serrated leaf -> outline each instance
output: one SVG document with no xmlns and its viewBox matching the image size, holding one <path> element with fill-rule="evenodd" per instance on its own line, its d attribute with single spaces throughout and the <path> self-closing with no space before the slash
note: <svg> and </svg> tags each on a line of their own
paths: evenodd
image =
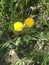
<svg viewBox="0 0 49 65">
<path fill-rule="evenodd" d="M 21 37 L 20 39 L 20 37 L 16 40 L 15 45 L 18 46 L 19 45 Z"/>
<path fill-rule="evenodd" d="M 30 39 L 28 36 L 24 36 L 23 39 L 27 44 L 29 43 Z"/>
</svg>

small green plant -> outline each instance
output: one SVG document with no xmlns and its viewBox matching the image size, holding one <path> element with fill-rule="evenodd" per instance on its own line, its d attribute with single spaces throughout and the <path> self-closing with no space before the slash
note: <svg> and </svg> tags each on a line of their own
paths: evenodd
<svg viewBox="0 0 49 65">
<path fill-rule="evenodd" d="M 0 58 L 4 58 L 2 57 L 6 58 L 6 57 L 8 58 L 9 57 L 11 61 L 11 58 L 13 59 L 18 56 L 18 59 L 20 60 L 14 59 L 16 60 L 12 61 L 13 62 L 15 63 L 11 65 L 49 65 L 49 0 L 0 0 Z M 9 52 L 11 52 L 11 56 L 9 56 Z M 5 63 L 6 63 L 7 58 L 6 60 L 5 58 Z M 16 57 L 14 54 L 14 53 L 17 55 Z M 10 65 L 11 62 L 10 63 L 7 65 Z M 10 51 L 13 50 L 13 52 Z M 8 64 L 8 60 L 7 62 Z M 5 65 L 4 63 L 3 65 Z"/>
</svg>

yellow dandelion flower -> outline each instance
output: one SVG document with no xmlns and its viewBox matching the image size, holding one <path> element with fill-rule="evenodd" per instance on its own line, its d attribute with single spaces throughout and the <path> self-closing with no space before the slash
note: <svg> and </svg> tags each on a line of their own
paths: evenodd
<svg viewBox="0 0 49 65">
<path fill-rule="evenodd" d="M 23 24 L 22 23 L 18 21 L 19 22 L 15 22 L 14 25 L 14 30 L 19 32 L 20 31 L 24 30 L 23 29 Z"/>
<path fill-rule="evenodd" d="M 27 18 L 24 23 L 25 23 L 26 26 L 30 28 L 31 27 L 34 25 L 34 20 L 31 18 Z"/>
</svg>

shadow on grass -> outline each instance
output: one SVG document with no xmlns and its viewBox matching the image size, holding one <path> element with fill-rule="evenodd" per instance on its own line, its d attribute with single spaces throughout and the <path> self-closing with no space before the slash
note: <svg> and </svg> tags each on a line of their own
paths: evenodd
<svg viewBox="0 0 49 65">
<path fill-rule="evenodd" d="M 10 65 L 11 63 L 10 62 L 6 62 L 5 58 L 5 54 L 7 54 L 7 49 L 5 49 L 1 51 L 0 54 L 0 65 Z"/>
</svg>

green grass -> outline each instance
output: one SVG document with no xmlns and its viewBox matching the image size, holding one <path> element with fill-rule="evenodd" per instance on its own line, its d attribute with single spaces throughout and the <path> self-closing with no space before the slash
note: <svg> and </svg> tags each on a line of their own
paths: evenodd
<svg viewBox="0 0 49 65">
<path fill-rule="evenodd" d="M 4 57 L 5 61 L 5 64 L 3 63 L 2 65 L 8 65 L 6 64 L 10 65 L 15 65 L 13 64 L 18 65 L 28 65 L 26 64 L 31 65 L 49 65 L 49 0 L 0 0 L 0 58 L 3 59 Z M 27 18 L 30 17 L 34 19 L 35 23 L 34 27 L 33 27 L 29 29 L 25 29 L 25 31 L 19 32 L 18 33 L 14 31 L 13 26 L 14 23 L 18 21 L 22 21 L 23 24 L 25 22 L 23 21 Z M 16 63 L 15 60 L 13 62 L 13 57 L 15 58 L 15 56 L 14 56 L 15 55 L 11 56 L 9 56 L 9 52 L 12 48 L 15 52 L 16 53 L 16 57 L 18 56 L 19 57 L 16 59 Z M 11 59 L 11 57 L 12 57 L 12 63 L 8 60 L 7 59 L 7 58 Z M 18 58 L 19 60 L 17 60 Z M 4 62 L 4 60 L 2 61 Z M 9 61 L 9 64 L 8 63 Z"/>
</svg>

